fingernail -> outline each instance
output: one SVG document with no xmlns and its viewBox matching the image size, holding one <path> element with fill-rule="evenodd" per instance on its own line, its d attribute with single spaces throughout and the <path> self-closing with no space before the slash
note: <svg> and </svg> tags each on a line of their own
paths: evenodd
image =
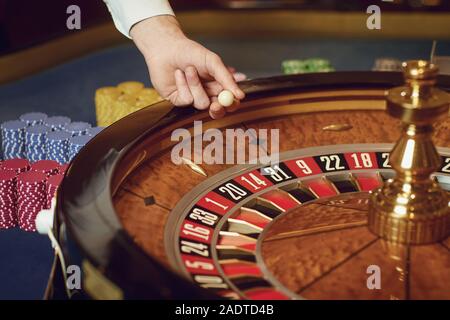
<svg viewBox="0 0 450 320">
<path fill-rule="evenodd" d="M 247 78 L 246 74 L 238 72 L 236 73 L 234 73 L 234 77 L 237 82 L 245 80 Z"/>
<path fill-rule="evenodd" d="M 244 92 L 240 89 L 236 89 L 234 93 L 235 97 L 240 100 L 244 98 L 245 96 Z"/>
</svg>

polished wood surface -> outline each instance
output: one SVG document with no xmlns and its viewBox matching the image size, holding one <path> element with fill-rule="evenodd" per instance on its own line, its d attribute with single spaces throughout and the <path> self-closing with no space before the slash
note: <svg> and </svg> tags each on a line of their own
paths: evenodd
<svg viewBox="0 0 450 320">
<path fill-rule="evenodd" d="M 419 246 L 411 248 L 411 264 L 412 266 L 410 270 L 412 280 L 410 286 L 410 293 L 412 298 L 417 299 L 450 299 L 450 249 L 441 243 L 428 246 Z M 447 242 L 450 240 L 450 236 L 446 241 Z M 444 272 L 439 272 L 439 270 L 444 270 Z"/>
<path fill-rule="evenodd" d="M 162 240 L 164 236 L 164 226 L 167 220 L 170 211 L 162 206 L 146 206 L 143 198 L 125 189 L 121 189 L 115 196 L 115 208 L 120 214 L 123 225 L 126 230 L 132 230 L 130 234 L 137 245 L 141 247 L 147 252 L 155 257 L 169 267 L 164 250 L 164 244 Z"/>
<path fill-rule="evenodd" d="M 267 236 L 262 249 L 265 262 L 269 269 L 284 286 L 305 297 L 330 299 L 342 297 L 357 299 L 401 299 L 409 297 L 431 298 L 433 294 L 420 296 L 419 289 L 434 284 L 436 280 L 429 276 L 425 283 L 415 283 L 407 294 L 404 290 L 404 284 L 395 282 L 399 275 L 395 271 L 396 262 L 379 253 L 381 244 L 363 225 L 328 231 L 324 234 L 312 233 L 303 237 L 270 241 L 270 237 L 284 228 L 275 224 Z M 387 116 L 383 110 L 382 90 L 379 90 L 378 97 L 364 101 L 345 100 L 317 102 L 298 102 L 294 99 L 287 99 L 284 105 L 279 102 L 272 105 L 268 102 L 274 98 L 264 99 L 249 107 L 248 113 L 232 115 L 221 123 L 228 128 L 236 127 L 262 129 L 276 128 L 280 130 L 280 152 L 314 146 L 367 143 L 392 143 L 398 138 L 400 123 Z M 154 151 L 155 155 L 128 176 L 119 188 L 113 199 L 117 213 L 125 229 L 139 246 L 168 266 L 167 256 L 164 251 L 164 229 L 169 213 L 183 196 L 200 183 L 231 166 L 229 165 L 201 165 L 208 177 L 200 175 L 185 165 L 175 166 L 170 159 L 170 144 L 167 137 L 159 139 Z M 339 224 L 364 223 L 366 208 L 330 206 L 323 203 L 303 207 L 302 219 L 297 220 L 295 214 L 289 214 L 284 217 L 287 226 L 306 229 Z M 368 290 L 365 285 L 367 278 L 365 263 L 374 257 L 381 267 L 389 271 L 383 275 L 383 286 L 391 286 L 382 293 Z M 438 146 L 450 147 L 450 118 L 437 127 L 434 140 Z M 322 130 L 331 124 L 349 124 L 351 129 L 339 132 Z M 327 287 L 344 280 L 350 281 L 348 288 L 336 288 L 327 291 Z M 364 291 L 353 291 L 351 284 L 364 278 Z M 413 255 L 433 257 L 438 249 L 429 251 L 418 251 Z M 353 268 L 360 268 L 357 273 L 349 271 Z M 333 104 L 336 110 L 326 111 Z M 257 108 L 265 102 L 268 107 Z M 444 261 L 438 268 L 448 266 Z M 252 121 L 252 115 L 260 118 Z M 270 115 L 270 109 L 277 110 Z M 439 250 L 445 250 L 443 243 Z M 433 266 L 431 261 L 427 268 Z M 183 126 L 190 126 L 184 122 Z"/>
<path fill-rule="evenodd" d="M 278 241 L 275 237 L 289 232 L 303 230 L 319 230 L 314 233 L 320 233 L 321 227 L 327 227 L 334 226 L 336 230 L 343 226 L 350 226 L 354 225 L 358 226 L 357 222 L 364 222 L 366 218 L 367 205 L 362 205 L 358 208 L 339 206 L 330 203 L 330 200 L 325 200 L 303 205 L 295 210 L 289 212 L 279 219 L 273 224 L 264 239 L 264 242 Z M 342 196 L 338 198 L 343 201 L 348 198 L 350 202 L 351 197 Z M 368 199 L 366 194 L 357 195 L 362 199 Z"/>
<path fill-rule="evenodd" d="M 340 196 L 324 201 L 299 207 L 275 221 L 263 241 L 262 250 L 264 261 L 270 273 L 284 286 L 300 296 L 311 299 L 450 299 L 449 278 L 450 256 L 447 248 L 440 244 L 408 247 L 404 246 L 393 247 L 378 238 L 367 229 L 367 205 L 355 206 L 335 205 L 335 201 L 339 199 L 346 204 L 355 199 L 367 199 L 367 195 L 361 194 Z M 380 267 L 381 289 L 371 291 L 367 286 L 368 275 L 367 268 L 372 265 Z M 364 225 L 354 224 L 361 221 Z M 302 234 L 298 231 L 309 231 Z M 297 233 L 290 236 L 293 231 Z M 324 226 L 328 227 L 325 231 Z"/>
<path fill-rule="evenodd" d="M 311 299 L 379 299 L 388 300 L 405 299 L 404 288 L 404 281 L 400 272 L 396 269 L 398 266 L 395 260 L 389 258 L 385 251 L 382 250 L 381 240 L 373 239 L 367 241 L 355 250 L 352 254 L 345 259 L 338 261 L 334 261 L 333 265 L 317 279 L 303 288 L 301 292 L 302 296 Z M 381 271 L 381 290 L 369 290 L 367 287 L 367 278 L 368 280 L 367 267 L 372 264 L 379 266 Z M 342 240 L 353 236 L 355 230 L 350 230 L 341 233 Z M 365 228 L 359 228 L 360 238 L 363 234 L 369 237 L 375 237 Z M 332 238 L 331 233 L 329 236 L 323 235 L 327 238 Z M 404 266 L 400 264 L 400 269 Z"/>
</svg>

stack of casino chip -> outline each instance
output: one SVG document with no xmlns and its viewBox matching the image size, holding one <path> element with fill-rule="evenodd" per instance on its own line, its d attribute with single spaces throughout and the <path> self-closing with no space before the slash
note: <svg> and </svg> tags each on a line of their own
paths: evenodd
<svg viewBox="0 0 450 320">
<path fill-rule="evenodd" d="M 96 92 L 95 99 L 97 122 L 97 126 L 105 127 L 110 125 L 131 113 L 157 102 L 162 101 L 162 99 L 154 88 L 145 88 L 143 84 L 139 82 L 130 81 L 121 83 L 115 87 L 107 87 L 99 88 Z"/>
<path fill-rule="evenodd" d="M 72 137 L 69 141 L 69 162 L 73 160 L 73 159 L 78 153 L 92 138 L 93 137 L 88 135 L 84 135 L 82 136 L 78 136 Z"/>
<path fill-rule="evenodd" d="M 69 141 L 70 137 L 83 136 L 93 137 L 103 130 L 103 127 L 92 127 L 88 122 L 71 122 L 70 118 L 62 116 L 57 116 L 49 117 L 43 113 L 36 112 L 20 115 L 20 120 L 8 121 L 1 124 L 1 131 L 3 159 L 26 159 L 31 162 L 35 162 L 48 159 L 56 161 L 61 164 L 67 163 L 74 155 L 70 155 Z M 73 145 L 72 150 L 79 150 L 81 145 L 79 142 Z"/>
<path fill-rule="evenodd" d="M 35 219 L 37 215 L 46 205 L 47 200 L 46 191 L 46 174 L 30 171 L 28 172 L 23 172 L 17 176 L 17 218 L 19 226 L 22 230 L 29 231 L 36 231 Z"/>
<path fill-rule="evenodd" d="M 151 88 L 143 88 L 136 96 L 136 109 L 138 110 L 158 102 L 163 101 L 162 97 L 161 97 L 155 89 Z"/>
<path fill-rule="evenodd" d="M 402 62 L 400 60 L 393 58 L 379 58 L 375 60 L 375 63 L 372 69 L 374 71 L 401 71 L 402 66 Z"/>
<path fill-rule="evenodd" d="M 15 173 L 15 174 L 19 174 L 23 172 L 29 171 L 30 168 L 30 164 L 28 160 L 24 159 L 9 159 L 2 162 L 2 169 L 11 171 Z"/>
<path fill-rule="evenodd" d="M 63 130 L 66 132 L 68 132 L 72 137 L 77 136 L 86 135 L 88 131 L 92 127 L 89 123 L 85 122 L 73 122 L 69 124 L 65 126 L 64 126 Z"/>
<path fill-rule="evenodd" d="M 2 169 L 0 167 L 0 229 L 8 229 L 17 226 L 17 209 L 16 202 L 17 204 L 16 183 L 16 173 L 13 171 Z"/>
<path fill-rule="evenodd" d="M 0 162 L 0 229 L 12 228 L 18 224 L 21 229 L 28 231 L 35 231 L 35 219 L 40 210 L 50 208 L 52 199 L 55 195 L 58 187 L 61 183 L 68 165 L 59 165 L 56 161 L 45 160 L 36 162 L 30 165 L 28 161 L 24 159 L 13 159 Z"/>
<path fill-rule="evenodd" d="M 57 190 L 59 186 L 62 182 L 64 176 L 60 174 L 56 174 L 48 178 L 46 182 L 46 202 L 45 206 L 46 210 L 51 208 L 51 203 L 53 198 L 56 194 Z"/>
<path fill-rule="evenodd" d="M 135 96 L 128 94 L 123 94 L 114 102 L 113 107 L 114 121 L 112 122 L 115 122 L 125 117 L 129 114 L 135 111 L 135 104 L 136 100 Z"/>
<path fill-rule="evenodd" d="M 332 66 L 329 60 L 318 58 L 311 58 L 313 59 L 297 60 L 286 60 L 282 62 L 282 69 L 283 73 L 287 75 L 292 74 L 299 74 L 321 72 L 331 72 L 335 70 Z"/>
<path fill-rule="evenodd" d="M 51 131 L 58 131 L 63 130 L 63 128 L 71 123 L 71 119 L 67 117 L 63 116 L 54 116 L 46 119 L 44 123 Z"/>
<path fill-rule="evenodd" d="M 64 164 L 68 162 L 69 150 L 69 140 L 72 136 L 71 134 L 65 131 L 56 131 L 50 132 L 46 135 L 46 141 L 47 159 L 56 161 L 60 164 Z"/>
<path fill-rule="evenodd" d="M 27 124 L 27 126 L 31 126 L 40 125 L 44 124 L 45 120 L 49 117 L 44 113 L 38 112 L 30 112 L 32 113 L 27 113 L 20 116 L 19 119 Z"/>
<path fill-rule="evenodd" d="M 144 88 L 144 84 L 134 81 L 130 81 L 128 82 L 124 82 L 117 85 L 117 88 L 121 91 L 121 96 L 118 97 L 113 106 L 116 117 L 116 121 L 120 119 L 137 110 L 137 97 Z"/>
<path fill-rule="evenodd" d="M 95 99 L 96 111 L 97 125 L 106 127 L 113 123 L 115 118 L 113 111 L 113 107 L 114 103 L 121 94 L 120 90 L 115 87 L 104 87 L 96 90 Z"/>
<path fill-rule="evenodd" d="M 88 130 L 87 135 L 92 136 L 90 137 L 94 137 L 102 131 L 104 130 L 104 127 L 100 127 L 96 126 L 98 127 L 94 127 Z"/>
<path fill-rule="evenodd" d="M 134 81 L 126 81 L 128 82 L 123 82 L 118 84 L 117 87 L 121 92 L 122 94 L 126 94 L 133 95 L 139 93 L 143 88 L 144 90 L 144 84 L 140 82 Z"/>
<path fill-rule="evenodd" d="M 58 169 L 58 172 L 59 174 L 64 176 L 66 172 L 69 167 L 69 164 L 63 164 L 65 165 L 61 165 Z"/>
<path fill-rule="evenodd" d="M 49 160 L 43 160 L 36 162 L 31 165 L 30 170 L 31 171 L 42 173 L 46 175 L 46 177 L 49 177 L 59 173 L 59 170 L 60 166 L 57 161 Z"/>
<path fill-rule="evenodd" d="M 6 159 L 23 158 L 25 155 L 25 130 L 27 127 L 27 123 L 17 120 L 13 121 L 8 121 L 1 124 L 2 147 L 3 153 L 3 158 Z"/>
<path fill-rule="evenodd" d="M 28 127 L 25 132 L 25 141 L 26 149 L 25 153 L 26 157 L 29 161 L 34 162 L 46 159 L 47 155 L 46 144 L 46 136 L 50 129 L 46 126 L 42 124 L 43 125 L 36 125 Z"/>
</svg>

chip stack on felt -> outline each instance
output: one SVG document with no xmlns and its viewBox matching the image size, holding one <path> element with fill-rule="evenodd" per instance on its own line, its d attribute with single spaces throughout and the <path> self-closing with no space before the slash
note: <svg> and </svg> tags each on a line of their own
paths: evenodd
<svg viewBox="0 0 450 320">
<path fill-rule="evenodd" d="M 81 135 L 83 136 L 78 136 L 72 137 L 69 141 L 69 162 L 73 160 L 74 158 L 78 153 L 92 138 L 92 136 L 86 135 Z"/>
<path fill-rule="evenodd" d="M 71 134 L 65 131 L 54 131 L 56 132 L 51 132 L 47 134 L 46 139 L 47 159 L 50 160 L 56 161 L 60 164 L 68 163 L 69 145 L 69 140 L 72 136 Z"/>
<path fill-rule="evenodd" d="M 94 137 L 104 129 L 103 127 L 92 127 L 88 122 L 71 122 L 70 118 L 63 116 L 56 116 L 48 117 L 45 113 L 34 112 L 21 115 L 18 120 L 7 121 L 1 124 L 1 136 L 2 140 L 1 151 L 2 158 L 7 159 L 26 159 L 33 163 L 37 161 L 48 159 L 57 161 L 61 164 L 66 163 L 74 157 L 69 154 L 69 138 L 77 136 L 87 136 Z"/>
<path fill-rule="evenodd" d="M 55 116 L 47 118 L 44 122 L 44 125 L 48 127 L 50 130 L 51 131 L 61 131 L 65 127 L 71 123 L 71 119 L 67 117 L 63 116 Z"/>
<path fill-rule="evenodd" d="M 47 155 L 46 146 L 46 136 L 50 129 L 46 126 L 42 124 L 26 127 L 25 134 L 25 155 L 28 160 L 32 162 L 36 162 L 37 161 L 46 159 L 46 153 Z"/>
<path fill-rule="evenodd" d="M 0 229 L 9 229 L 17 226 L 26 231 L 36 231 L 36 216 L 43 209 L 49 209 L 58 187 L 62 181 L 68 166 L 69 159 L 73 159 L 89 140 L 93 138 L 102 131 L 103 127 L 93 127 L 87 122 L 71 122 L 70 118 L 62 116 L 48 117 L 45 113 L 34 112 L 21 115 L 18 120 L 8 121 L 1 123 L 2 155 L 5 160 L 0 162 Z"/>
<path fill-rule="evenodd" d="M 24 159 L 9 159 L 2 162 L 2 169 L 12 171 L 16 173 L 17 174 L 28 171 L 30 168 L 30 164 L 28 160 Z"/>
<path fill-rule="evenodd" d="M 92 136 L 90 137 L 95 137 L 97 135 L 102 131 L 104 130 L 104 127 L 93 127 L 88 130 L 87 135 Z"/>
<path fill-rule="evenodd" d="M 27 127 L 26 123 L 19 120 L 14 120 L 2 123 L 1 127 L 2 143 L 3 156 L 5 160 L 6 159 L 23 158 L 25 155 L 25 131 Z"/>
<path fill-rule="evenodd" d="M 17 218 L 19 227 L 26 231 L 36 231 L 35 220 L 38 213 L 45 208 L 47 200 L 46 193 L 46 175 L 42 173 L 31 171 L 27 172 L 23 172 L 17 176 Z"/>
<path fill-rule="evenodd" d="M 0 229 L 6 229 L 14 227 L 18 225 L 22 230 L 29 231 L 36 231 L 35 220 L 38 213 L 43 209 L 49 209 L 53 198 L 64 177 L 64 175 L 67 165 L 60 166 L 56 161 L 44 160 L 36 162 L 30 165 L 28 161 L 24 159 L 12 159 L 0 162 Z"/>
<path fill-rule="evenodd" d="M 17 212 L 16 177 L 16 173 L 13 171 L 5 170 L 0 168 L 0 229 L 8 229 L 17 226 Z"/>
<path fill-rule="evenodd" d="M 72 137 L 77 136 L 86 135 L 89 130 L 92 126 L 89 123 L 85 122 L 73 122 L 63 127 L 63 131 L 68 132 Z"/>
<path fill-rule="evenodd" d="M 19 120 L 24 122 L 29 126 L 42 125 L 46 121 L 48 117 L 45 113 L 35 112 L 30 112 L 32 113 L 27 113 L 20 116 Z"/>
<path fill-rule="evenodd" d="M 9 159 L 2 162 L 0 168 L 0 229 L 8 229 L 16 226 L 18 222 L 17 215 L 17 176 L 29 170 L 30 169 L 30 165 L 28 161 L 24 159 Z"/>
<path fill-rule="evenodd" d="M 64 176 L 69 166 L 69 164 L 63 164 L 65 165 L 61 165 L 58 169 L 58 172 L 59 174 Z"/>
<path fill-rule="evenodd" d="M 60 174 L 59 174 L 51 176 L 47 179 L 46 184 L 46 198 L 45 209 L 50 209 L 51 207 L 51 203 L 53 198 L 56 194 L 58 188 L 62 182 L 64 176 Z"/>
<path fill-rule="evenodd" d="M 97 122 L 97 126 L 105 127 L 110 125 L 131 113 L 157 102 L 162 101 L 162 99 L 154 89 L 150 88 L 145 88 L 143 84 L 139 82 L 130 81 L 121 83 L 115 87 L 107 87 L 99 88 L 96 92 L 95 99 Z"/>
<path fill-rule="evenodd" d="M 30 168 L 31 171 L 37 172 L 45 174 L 47 178 L 54 175 L 59 173 L 59 170 L 60 166 L 57 161 L 49 160 L 43 160 L 32 164 Z"/>
<path fill-rule="evenodd" d="M 95 99 L 96 117 L 98 126 L 108 126 L 114 122 L 113 107 L 114 103 L 121 94 L 119 90 L 115 87 L 103 87 L 96 90 Z"/>
<path fill-rule="evenodd" d="M 289 75 L 290 74 L 299 74 L 321 72 L 331 72 L 335 70 L 332 66 L 329 60 L 325 59 L 317 58 L 311 58 L 313 59 L 297 60 L 286 60 L 282 62 L 282 68 L 283 74 Z"/>
</svg>

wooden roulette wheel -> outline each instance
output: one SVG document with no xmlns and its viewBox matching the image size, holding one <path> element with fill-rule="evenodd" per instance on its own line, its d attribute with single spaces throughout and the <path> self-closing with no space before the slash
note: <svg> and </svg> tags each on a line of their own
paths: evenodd
<svg viewBox="0 0 450 320">
<path fill-rule="evenodd" d="M 386 90 L 403 83 L 402 74 L 385 72 L 339 72 L 252 80 L 241 84 L 247 95 L 238 111 L 218 120 L 211 120 L 205 112 L 197 112 L 189 108 L 172 108 L 168 102 L 162 102 L 137 112 L 110 126 L 94 139 L 73 162 L 59 192 L 55 230 L 67 264 L 82 265 L 84 294 L 92 298 L 168 298 L 303 299 L 450 299 L 450 238 L 428 245 L 395 245 L 370 232 L 367 226 L 368 192 L 394 176 L 389 160 L 389 152 L 399 135 L 399 121 L 386 114 Z M 174 164 L 171 160 L 171 149 L 177 143 L 171 140 L 171 133 L 179 127 L 193 131 L 194 120 L 203 120 L 203 132 L 209 128 L 231 129 L 279 129 L 279 168 L 254 164 Z M 450 121 L 448 117 L 435 127 L 434 138 L 443 163 L 433 176 L 443 189 L 450 191 Z M 380 288 L 368 288 L 370 266 L 377 266 L 381 271 Z M 450 91 L 450 77 L 439 76 L 438 87 Z"/>
</svg>

